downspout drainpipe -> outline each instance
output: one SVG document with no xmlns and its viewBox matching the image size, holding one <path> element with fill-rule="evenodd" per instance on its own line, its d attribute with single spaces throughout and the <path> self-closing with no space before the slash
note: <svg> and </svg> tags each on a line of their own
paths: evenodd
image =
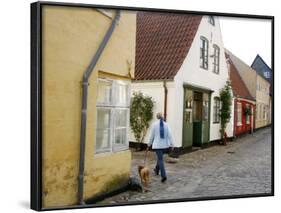
<svg viewBox="0 0 281 213">
<path fill-rule="evenodd" d="M 164 121 L 168 120 L 167 119 L 167 98 L 168 90 L 166 85 L 166 81 L 163 81 L 164 93 Z"/>
<path fill-rule="evenodd" d="M 120 11 L 118 10 L 113 20 L 98 49 L 92 59 L 86 71 L 84 72 L 82 82 L 82 99 L 81 120 L 80 145 L 80 153 L 79 166 L 78 187 L 78 201 L 80 205 L 84 204 L 83 196 L 84 186 L 84 172 L 85 150 L 85 140 L 86 132 L 87 110 L 88 87 L 89 85 L 88 80 L 94 69 L 101 55 L 111 36 L 119 20 L 120 16 Z"/>
</svg>

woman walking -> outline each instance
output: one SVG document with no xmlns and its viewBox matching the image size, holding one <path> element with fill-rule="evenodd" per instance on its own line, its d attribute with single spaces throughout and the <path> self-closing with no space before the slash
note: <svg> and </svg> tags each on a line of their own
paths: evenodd
<svg viewBox="0 0 281 213">
<path fill-rule="evenodd" d="M 157 113 L 156 117 L 157 117 L 158 120 L 152 125 L 152 129 L 151 129 L 149 141 L 147 149 L 147 152 L 152 145 L 152 148 L 155 152 L 157 157 L 157 161 L 156 165 L 154 169 L 155 174 L 158 175 L 160 170 L 161 178 L 162 176 L 161 182 L 165 182 L 167 179 L 167 177 L 164 163 L 163 156 L 164 152 L 169 148 L 171 147 L 173 149 L 174 146 L 172 137 L 170 129 L 166 122 L 164 122 L 163 118 L 162 113 Z"/>
</svg>

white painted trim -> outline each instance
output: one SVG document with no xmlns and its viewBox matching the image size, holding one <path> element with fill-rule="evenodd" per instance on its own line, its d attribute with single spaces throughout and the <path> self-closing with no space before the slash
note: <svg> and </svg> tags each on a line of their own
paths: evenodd
<svg viewBox="0 0 281 213">
<path fill-rule="evenodd" d="M 101 81 L 112 82 L 111 93 L 112 99 L 112 103 L 108 104 L 96 104 L 96 111 L 100 108 L 106 108 L 110 109 L 110 121 L 109 125 L 110 133 L 109 140 L 110 148 L 106 149 L 101 149 L 97 152 L 96 146 L 96 142 L 97 134 L 95 135 L 94 142 L 94 157 L 101 154 L 108 153 L 114 153 L 122 151 L 129 150 L 129 142 L 128 135 L 130 126 L 129 125 L 130 107 L 130 103 L 131 85 L 130 81 L 122 80 L 116 80 L 108 78 L 98 78 L 98 81 Z M 127 112 L 127 117 L 126 136 L 126 140 L 124 145 L 117 145 L 117 147 L 114 143 L 115 133 L 114 122 L 115 124 L 116 110 L 121 109 L 128 111 Z M 123 105 L 116 105 L 117 100 L 116 98 L 118 94 L 116 94 L 117 89 L 113 89 L 119 84 L 120 85 L 127 85 L 128 87 L 127 93 L 128 99 L 128 103 Z M 97 129 L 97 119 L 98 115 L 96 115 L 96 125 L 95 132 Z"/>
<path fill-rule="evenodd" d="M 243 98 L 237 97 L 236 98 L 239 102 L 241 100 L 242 101 L 246 101 L 250 103 L 255 105 L 256 103 L 256 101 L 251 100 Z"/>
</svg>

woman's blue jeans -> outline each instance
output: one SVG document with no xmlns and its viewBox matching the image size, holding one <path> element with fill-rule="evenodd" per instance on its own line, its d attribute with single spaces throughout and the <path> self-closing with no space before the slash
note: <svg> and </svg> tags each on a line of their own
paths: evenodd
<svg viewBox="0 0 281 213">
<path fill-rule="evenodd" d="M 158 173 L 160 169 L 161 176 L 162 178 L 166 178 L 166 173 L 164 163 L 163 157 L 164 151 L 164 149 L 155 149 L 155 150 L 157 157 L 157 163 L 155 168 Z"/>
</svg>

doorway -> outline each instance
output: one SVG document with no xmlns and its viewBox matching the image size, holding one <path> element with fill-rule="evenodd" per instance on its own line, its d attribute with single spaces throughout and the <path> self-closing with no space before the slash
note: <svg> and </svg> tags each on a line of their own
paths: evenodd
<svg viewBox="0 0 281 213">
<path fill-rule="evenodd" d="M 210 118 L 209 119 L 210 103 L 209 105 L 210 99 L 210 93 L 192 88 L 184 88 L 184 103 L 183 126 L 183 147 L 201 147 L 205 143 L 209 143 L 209 126 L 210 126 L 209 122 Z"/>
</svg>

